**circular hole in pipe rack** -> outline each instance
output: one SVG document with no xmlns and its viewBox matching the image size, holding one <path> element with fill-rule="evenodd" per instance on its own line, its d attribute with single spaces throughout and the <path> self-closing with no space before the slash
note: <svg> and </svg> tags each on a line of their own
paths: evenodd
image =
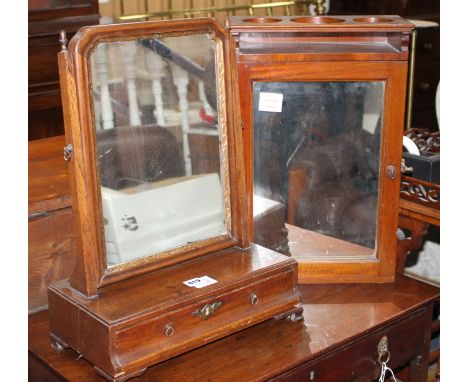
<svg viewBox="0 0 468 382">
<path fill-rule="evenodd" d="M 318 16 L 315 16 L 311 17 L 302 17 L 291 19 L 291 22 L 301 23 L 320 24 L 336 24 L 344 22 L 345 20 L 340 18 L 330 17 Z"/>
<path fill-rule="evenodd" d="M 277 18 L 265 17 L 257 17 L 255 18 L 247 18 L 242 20 L 243 22 L 250 23 L 257 23 L 261 24 L 266 23 L 270 23 L 281 22 L 282 20 Z"/>
<path fill-rule="evenodd" d="M 362 18 L 357 18 L 353 19 L 354 21 L 362 23 L 386 23 L 393 22 L 394 20 L 389 18 L 381 17 L 360 17 Z"/>
</svg>

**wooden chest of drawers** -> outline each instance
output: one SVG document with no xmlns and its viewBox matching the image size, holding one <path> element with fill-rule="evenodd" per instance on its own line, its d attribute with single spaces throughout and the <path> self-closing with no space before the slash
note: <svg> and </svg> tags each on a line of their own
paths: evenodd
<svg viewBox="0 0 468 382">
<path fill-rule="evenodd" d="M 306 363 L 271 380 L 287 382 L 300 381 L 316 381 L 325 382 L 348 381 L 370 381 L 375 380 L 379 377 L 380 369 L 378 350 L 378 344 L 383 340 L 388 342 L 388 349 L 391 355 L 389 365 L 394 368 L 405 364 L 410 360 L 415 360 L 421 354 L 425 352 L 423 340 L 426 336 L 428 309 L 421 309 L 411 315 L 362 337 L 354 343 L 337 351 Z"/>
</svg>

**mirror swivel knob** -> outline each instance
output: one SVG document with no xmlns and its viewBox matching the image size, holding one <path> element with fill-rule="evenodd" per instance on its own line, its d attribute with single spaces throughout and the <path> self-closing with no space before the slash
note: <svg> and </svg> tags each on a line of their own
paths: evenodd
<svg viewBox="0 0 468 382">
<path fill-rule="evenodd" d="M 72 144 L 69 144 L 63 148 L 64 158 L 65 161 L 68 162 L 71 160 L 72 152 L 73 152 L 73 148 Z"/>
</svg>

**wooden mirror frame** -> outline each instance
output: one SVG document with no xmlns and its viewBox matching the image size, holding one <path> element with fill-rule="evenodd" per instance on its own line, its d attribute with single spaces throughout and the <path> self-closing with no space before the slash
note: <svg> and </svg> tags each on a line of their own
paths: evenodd
<svg viewBox="0 0 468 382">
<path fill-rule="evenodd" d="M 78 255 L 74 272 L 70 280 L 70 285 L 87 297 L 95 297 L 100 287 L 228 247 L 237 246 L 244 248 L 249 245 L 242 147 L 241 139 L 237 79 L 235 68 L 234 47 L 229 37 L 216 20 L 208 18 L 191 19 L 95 26 L 82 28 L 70 42 L 67 50 L 66 41 L 62 41 L 62 50 L 58 55 L 66 137 L 67 143 L 72 145 L 72 153 L 69 163 L 70 181 Z M 218 90 L 218 103 L 223 111 L 219 113 L 220 124 L 225 126 L 225 140 L 219 145 L 227 163 L 227 171 L 221 166 L 221 176 L 229 182 L 229 204 L 227 214 L 231 219 L 226 234 L 173 249 L 108 268 L 106 262 L 103 219 L 99 174 L 96 158 L 96 134 L 91 91 L 90 55 L 99 42 L 122 40 L 128 40 L 152 36 L 156 34 L 185 35 L 203 33 L 213 36 L 217 43 L 216 54 L 218 58 L 216 70 L 218 85 L 223 85 Z"/>
</svg>

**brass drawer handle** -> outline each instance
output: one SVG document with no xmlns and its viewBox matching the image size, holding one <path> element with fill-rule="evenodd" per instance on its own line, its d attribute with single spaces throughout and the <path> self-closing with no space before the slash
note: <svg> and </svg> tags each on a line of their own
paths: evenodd
<svg viewBox="0 0 468 382">
<path fill-rule="evenodd" d="M 379 364 L 388 363 L 390 359 L 390 352 L 388 348 L 388 340 L 387 336 L 383 336 L 379 342 L 377 348 L 378 356 L 378 360 Z"/>
<path fill-rule="evenodd" d="M 258 304 L 259 300 L 258 296 L 254 293 L 251 293 L 250 297 L 250 301 L 252 305 L 254 305 Z"/>
<path fill-rule="evenodd" d="M 380 382 L 382 382 L 389 379 L 386 378 L 387 373 L 390 374 L 391 380 L 395 382 L 398 382 L 393 371 L 387 364 L 390 360 L 390 353 L 388 345 L 388 340 L 387 336 L 383 336 L 380 340 L 377 346 L 378 360 L 379 365 L 380 363 L 380 376 L 378 380 Z"/>
<path fill-rule="evenodd" d="M 175 332 L 173 327 L 172 324 L 166 324 L 164 328 L 164 332 L 166 336 L 170 337 L 174 335 Z"/>
<path fill-rule="evenodd" d="M 214 314 L 217 309 L 223 304 L 222 301 L 217 301 L 210 304 L 207 304 L 201 308 L 199 308 L 191 314 L 193 315 L 191 316 L 197 316 L 204 320 L 208 319 L 210 316 Z"/>
</svg>

